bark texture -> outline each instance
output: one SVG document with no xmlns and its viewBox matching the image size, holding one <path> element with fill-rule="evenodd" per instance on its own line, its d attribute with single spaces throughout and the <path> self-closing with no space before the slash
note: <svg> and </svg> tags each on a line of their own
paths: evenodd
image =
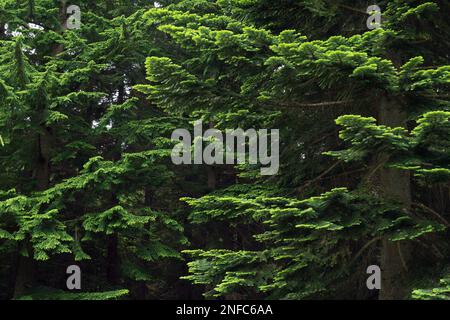
<svg viewBox="0 0 450 320">
<path fill-rule="evenodd" d="M 379 298 L 381 300 L 395 300 L 407 298 L 409 292 L 405 281 L 407 277 L 408 263 L 410 259 L 410 244 L 406 242 L 392 242 L 386 237 L 382 240 L 381 261 L 381 268 L 382 272 L 381 277 L 381 288 Z M 410 175 L 408 171 L 388 168 L 380 168 L 379 175 L 380 189 L 386 198 L 392 199 L 397 201 L 402 204 L 402 209 L 408 212 L 411 205 L 411 194 Z M 392 127 L 405 126 L 407 118 L 401 107 L 397 102 L 386 97 L 381 98 L 379 113 L 379 124 Z"/>
</svg>

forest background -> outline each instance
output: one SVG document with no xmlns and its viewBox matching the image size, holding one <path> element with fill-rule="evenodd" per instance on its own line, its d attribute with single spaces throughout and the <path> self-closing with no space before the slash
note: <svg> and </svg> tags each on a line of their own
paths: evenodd
<svg viewBox="0 0 450 320">
<path fill-rule="evenodd" d="M 384 1 L 306 0 L 162 0 L 157 3 L 141 0 L 66 1 L 52 0 L 0 0 L 0 299 L 362 299 L 448 299 L 450 295 L 449 235 L 450 203 L 449 1 Z M 170 161 L 171 133 L 177 128 L 191 129 L 197 119 L 216 129 L 280 129 L 280 169 L 276 176 L 261 176 L 259 165 L 175 165 Z M 68 291 L 66 268 L 77 264 L 82 272 L 82 290 Z M 368 290 L 366 269 L 371 265 L 380 265 L 382 290 Z M 382 9 L 381 28 L 367 29 L 367 7 L 376 4 Z M 80 28 L 68 28 L 69 5 L 80 7 Z"/>
</svg>

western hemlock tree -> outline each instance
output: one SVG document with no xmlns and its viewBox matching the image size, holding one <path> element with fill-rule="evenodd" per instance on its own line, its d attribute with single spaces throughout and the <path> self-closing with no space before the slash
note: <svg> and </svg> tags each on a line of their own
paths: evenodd
<svg viewBox="0 0 450 320">
<path fill-rule="evenodd" d="M 151 109 L 146 101 L 130 93 L 131 85 L 144 80 L 143 61 L 157 43 L 144 37 L 142 13 L 145 8 L 141 3 L 131 7 L 124 1 L 97 5 L 87 1 L 79 4 L 83 13 L 81 29 L 65 30 L 67 3 L 58 1 L 2 1 L 2 11 L 5 15 L 1 37 L 1 131 L 6 145 L 2 148 L 1 210 L 0 219 L 2 261 L 7 261 L 3 268 L 2 283 L 4 298 L 106 299 L 128 295 L 143 298 L 150 294 L 152 284 L 163 292 L 173 284 L 166 282 L 174 275 L 163 272 L 170 264 L 175 273 L 179 266 L 169 261 L 182 259 L 178 249 L 188 244 L 181 225 L 173 214 L 176 209 L 169 198 L 173 176 L 170 167 L 170 134 L 180 120 L 169 119 Z M 78 262 L 83 272 L 83 293 L 64 293 L 65 267 Z M 141 43 L 141 50 L 133 43 Z"/>
<path fill-rule="evenodd" d="M 446 250 L 431 243 L 448 224 L 443 214 L 448 208 L 448 86 L 449 82 L 448 41 L 442 38 L 442 29 L 448 30 L 445 14 L 450 9 L 444 1 L 391 1 L 385 5 L 383 29 L 361 32 L 355 27 L 360 20 L 344 32 L 332 26 L 333 22 L 342 22 L 347 10 L 364 13 L 367 3 L 362 1 L 349 5 L 343 2 L 332 6 L 319 2 L 299 1 L 297 9 L 305 24 L 297 23 L 288 27 L 288 17 L 272 14 L 296 10 L 293 3 L 272 6 L 265 1 L 194 1 L 180 1 L 163 8 L 151 10 L 145 14 L 150 24 L 168 35 L 177 47 L 176 54 L 147 58 L 147 71 L 150 84 L 138 87 L 162 108 L 170 112 L 182 112 L 202 117 L 220 129 L 231 125 L 278 127 L 282 129 L 282 171 L 280 176 L 266 180 L 249 180 L 279 191 L 271 195 L 261 194 L 252 202 L 244 201 L 254 187 L 240 189 L 242 194 L 233 195 L 235 188 L 219 191 L 198 200 L 186 199 L 193 208 L 191 221 L 213 226 L 219 222 L 225 238 L 234 237 L 232 243 L 206 243 L 206 250 L 186 251 L 197 259 L 189 264 L 192 275 L 185 278 L 212 288 L 206 295 L 245 296 L 269 292 L 276 297 L 292 298 L 346 296 L 352 281 L 365 282 L 356 279 L 345 281 L 342 275 L 353 270 L 352 260 L 361 256 L 370 245 L 380 244 L 365 258 L 381 264 L 383 270 L 383 288 L 380 293 L 381 299 L 408 298 L 412 286 L 432 264 L 412 263 L 411 258 L 427 260 L 416 253 L 429 254 L 417 245 L 436 247 L 434 260 L 441 262 Z M 326 207 L 336 193 L 343 193 L 356 200 L 365 216 L 374 218 L 370 222 L 357 220 L 359 213 L 345 202 Z M 287 203 L 325 191 L 316 205 L 316 197 L 305 200 L 311 207 L 293 209 L 272 202 L 273 195 Z M 445 191 L 439 208 L 435 209 L 426 199 L 435 187 Z M 351 241 L 341 241 L 334 233 L 354 224 L 357 228 L 343 232 Z M 344 144 L 335 139 L 337 130 L 332 119 L 338 117 L 337 123 L 345 127 L 340 135 Z M 335 223 L 332 214 L 341 210 L 340 216 L 350 215 L 349 221 Z M 325 166 L 316 163 L 327 164 L 326 155 L 337 157 L 338 161 Z M 241 183 L 253 176 L 245 167 Z M 305 230 L 320 230 L 320 236 L 312 237 Z M 429 145 L 434 136 L 438 137 L 438 146 Z M 321 243 L 319 249 L 314 250 L 314 239 Z M 320 21 L 325 27 L 318 30 L 314 25 Z M 305 224 L 307 217 L 319 219 Z M 299 219 L 289 223 L 290 214 Z M 269 10 L 256 11 L 257 5 Z M 357 114 L 339 117 L 347 113 Z"/>
<path fill-rule="evenodd" d="M 450 7 L 448 1 L 399 0 L 378 2 L 382 10 L 382 29 L 366 30 L 367 7 L 373 3 L 362 1 L 325 1 L 207 0 L 115 1 L 0 0 L 0 257 L 0 299 L 41 299 L 198 298 L 202 296 L 234 298 L 448 299 L 448 247 L 450 167 L 449 32 L 447 17 Z M 190 129 L 196 119 L 213 129 L 280 129 L 280 170 L 277 176 L 261 177 L 259 164 L 174 166 L 170 160 L 173 129 Z M 70 292 L 65 289 L 66 267 L 78 263 L 83 273 L 82 292 Z M 382 266 L 382 291 L 366 290 L 366 267 L 373 264 Z M 67 6 L 78 5 L 82 13 L 80 29 L 67 29 Z"/>
</svg>

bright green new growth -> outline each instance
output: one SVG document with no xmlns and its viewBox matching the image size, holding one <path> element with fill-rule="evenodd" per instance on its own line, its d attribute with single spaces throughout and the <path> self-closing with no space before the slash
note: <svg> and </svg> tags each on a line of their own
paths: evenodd
<svg viewBox="0 0 450 320">
<path fill-rule="evenodd" d="M 64 30 L 66 15 L 60 1 L 38 0 L 30 1 L 0 0 L 0 241 L 0 299 L 186 299 L 208 297 L 231 299 L 448 299 L 448 236 L 450 200 L 450 86 L 448 1 L 381 1 L 382 28 L 367 31 L 367 1 L 253 0 L 160 0 L 161 8 L 148 1 L 77 1 L 83 15 L 80 29 Z M 178 128 L 188 129 L 198 119 L 213 129 L 280 129 L 280 170 L 277 176 L 260 177 L 258 165 L 174 166 L 171 161 L 171 133 Z M 78 264 L 82 271 L 82 291 L 68 291 L 65 286 L 67 265 Z M 380 264 L 383 274 L 382 291 L 367 290 L 367 266 Z"/>
</svg>

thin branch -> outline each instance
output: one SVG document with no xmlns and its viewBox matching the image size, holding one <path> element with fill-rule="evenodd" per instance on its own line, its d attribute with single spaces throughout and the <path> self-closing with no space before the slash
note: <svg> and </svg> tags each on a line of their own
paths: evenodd
<svg viewBox="0 0 450 320">
<path fill-rule="evenodd" d="M 317 177 L 312 180 L 309 181 L 304 185 L 298 188 L 297 187 L 297 191 L 300 191 L 309 186 L 313 183 L 321 179 L 334 169 L 336 167 L 344 161 L 340 160 L 339 160 L 326 170 Z"/>
<path fill-rule="evenodd" d="M 450 94 L 441 94 L 443 95 L 435 94 L 424 94 L 423 96 L 428 98 L 439 99 L 444 99 L 442 100 L 450 98 Z"/>
<path fill-rule="evenodd" d="M 402 265 L 405 271 L 408 272 L 408 268 L 405 261 L 401 248 L 400 242 L 397 242 L 397 247 L 400 259 L 402 263 Z"/>
<path fill-rule="evenodd" d="M 359 9 L 348 6 L 343 4 L 339 4 L 338 6 L 351 11 L 365 14 L 366 16 L 367 14 L 367 12 Z"/>
<path fill-rule="evenodd" d="M 361 172 L 366 170 L 365 168 L 361 168 L 359 169 L 352 170 L 346 171 L 332 176 L 321 178 L 324 179 L 331 179 L 339 177 L 344 176 L 355 173 Z"/>
<path fill-rule="evenodd" d="M 326 106 L 343 105 L 354 102 L 356 100 L 350 99 L 352 100 L 332 101 L 323 102 L 313 103 L 292 103 L 288 104 L 284 103 L 279 103 L 280 106 L 287 107 L 321 107 Z"/>
<path fill-rule="evenodd" d="M 450 227 L 450 223 L 438 213 L 432 209 L 421 203 L 414 202 L 413 205 L 417 207 L 419 207 L 426 210 L 428 212 L 432 214 L 440 220 L 446 227 Z"/>
<path fill-rule="evenodd" d="M 434 244 L 430 245 L 427 244 L 416 238 L 417 239 L 411 239 L 415 242 L 419 244 L 425 248 L 425 249 L 433 254 L 438 258 L 441 259 L 446 258 Z"/>
<path fill-rule="evenodd" d="M 362 253 L 374 243 L 381 240 L 382 238 L 383 237 L 380 236 L 376 237 L 367 242 L 357 253 L 350 263 L 351 266 L 354 262 L 356 262 L 359 257 L 360 257 Z"/>
<path fill-rule="evenodd" d="M 333 131 L 326 134 L 322 136 L 314 141 L 310 143 L 310 145 L 314 145 L 324 140 L 333 135 L 334 135 L 340 131 L 338 130 L 333 130 Z"/>
<path fill-rule="evenodd" d="M 372 177 L 380 168 L 386 164 L 390 157 L 385 155 L 381 160 L 369 174 L 365 177 L 365 181 L 370 181 L 370 180 Z"/>
</svg>

